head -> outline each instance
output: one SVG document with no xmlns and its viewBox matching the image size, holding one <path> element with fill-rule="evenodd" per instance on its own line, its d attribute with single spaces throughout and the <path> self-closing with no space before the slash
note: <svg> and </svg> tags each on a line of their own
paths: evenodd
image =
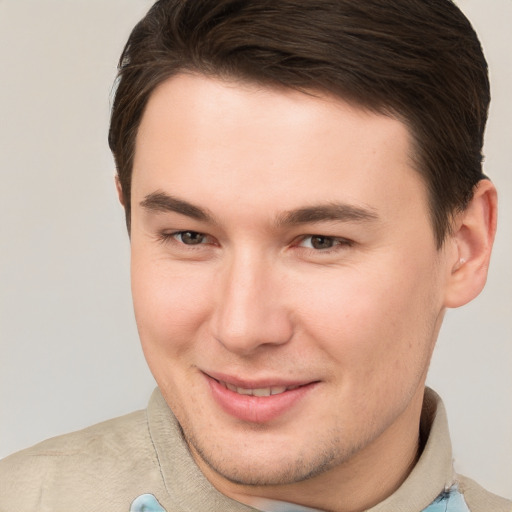
<svg viewBox="0 0 512 512">
<path fill-rule="evenodd" d="M 418 445 L 418 424 L 426 373 L 445 308 L 460 305 L 475 296 L 483 285 L 495 223 L 495 198 L 492 185 L 481 177 L 481 147 L 489 97 L 485 62 L 473 29 L 449 0 L 287 1 L 158 1 L 133 32 L 122 55 L 110 134 L 132 244 L 132 283 L 136 317 L 145 356 L 163 394 L 179 421 L 197 463 L 218 488 L 233 496 L 233 489 L 256 489 L 256 494 L 297 500 L 297 484 L 312 491 L 301 503 L 326 509 L 317 483 L 336 473 L 336 481 L 353 481 L 359 474 L 389 491 L 414 462 Z"/>
</svg>

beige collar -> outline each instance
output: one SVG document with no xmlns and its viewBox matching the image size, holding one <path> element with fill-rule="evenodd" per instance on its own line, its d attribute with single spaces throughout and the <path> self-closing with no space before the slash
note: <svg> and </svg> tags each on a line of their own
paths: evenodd
<svg viewBox="0 0 512 512">
<path fill-rule="evenodd" d="M 420 458 L 410 474 L 398 490 L 382 502 L 368 510 L 368 512 L 413 512 L 420 511 L 428 507 L 444 490 L 448 490 L 455 483 L 455 476 L 453 468 L 451 444 L 445 407 L 440 397 L 431 388 L 426 388 L 424 398 L 423 407 L 420 424 L 421 437 L 426 441 Z"/>
</svg>

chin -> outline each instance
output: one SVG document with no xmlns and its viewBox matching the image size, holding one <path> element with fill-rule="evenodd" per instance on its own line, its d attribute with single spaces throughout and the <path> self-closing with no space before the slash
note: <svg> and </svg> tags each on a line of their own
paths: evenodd
<svg viewBox="0 0 512 512">
<path fill-rule="evenodd" d="M 235 484 L 247 486 L 267 486 L 288 485 L 304 481 L 324 473 L 343 462 L 344 457 L 339 455 L 337 447 L 332 446 L 328 449 L 314 450 L 311 445 L 299 452 L 296 445 L 288 450 L 282 443 L 279 449 L 274 449 L 272 443 L 263 443 L 267 445 L 265 450 L 244 449 L 233 443 L 227 448 L 218 447 L 213 448 L 209 445 L 204 449 L 205 444 L 189 438 L 187 442 L 194 458 L 200 467 L 206 466 L 227 480 Z"/>
</svg>

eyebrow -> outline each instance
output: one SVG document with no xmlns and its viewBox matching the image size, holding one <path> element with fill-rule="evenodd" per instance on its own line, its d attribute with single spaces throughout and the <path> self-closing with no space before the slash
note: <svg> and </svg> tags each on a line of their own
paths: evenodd
<svg viewBox="0 0 512 512">
<path fill-rule="evenodd" d="M 362 222 L 375 221 L 380 218 L 375 211 L 368 207 L 361 207 L 343 203 L 333 202 L 329 203 L 304 207 L 284 212 L 278 215 L 276 221 L 276 226 L 297 225 L 327 221 L 350 222 Z M 160 191 L 157 191 L 147 195 L 140 204 L 145 210 L 156 212 L 174 212 L 197 220 L 214 224 L 215 220 L 212 214 L 207 211 L 184 200 L 172 196 Z"/>
<path fill-rule="evenodd" d="M 156 191 L 146 196 L 140 204 L 145 210 L 156 212 L 174 212 L 200 221 L 213 223 L 213 217 L 205 210 L 186 201 L 179 199 L 160 191 Z"/>
<path fill-rule="evenodd" d="M 296 225 L 327 221 L 350 222 L 363 222 L 376 221 L 380 218 L 373 209 L 356 206 L 343 203 L 332 202 L 332 203 L 311 206 L 289 211 L 278 216 L 277 225 Z"/>
</svg>

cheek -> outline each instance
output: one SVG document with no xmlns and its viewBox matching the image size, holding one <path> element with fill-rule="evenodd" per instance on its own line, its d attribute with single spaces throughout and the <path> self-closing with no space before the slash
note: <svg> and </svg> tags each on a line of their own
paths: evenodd
<svg viewBox="0 0 512 512">
<path fill-rule="evenodd" d="M 434 296 L 435 278 L 430 271 L 424 270 L 429 266 L 408 264 L 390 259 L 386 264 L 383 259 L 380 266 L 371 268 L 346 269 L 337 276 L 326 276 L 322 283 L 309 289 L 308 299 L 301 316 L 310 335 L 316 339 L 323 350 L 349 373 L 358 373 L 357 378 L 375 380 L 384 374 L 408 375 L 412 372 L 421 372 L 429 357 L 435 336 L 435 325 L 440 309 Z"/>
<path fill-rule="evenodd" d="M 149 360 L 166 354 L 176 356 L 191 349 L 197 333 L 207 315 L 208 305 L 208 279 L 195 269 L 176 269 L 171 267 L 168 262 L 151 259 L 140 263 L 136 257 L 132 259 L 132 292 L 136 319 L 143 350 Z"/>
</svg>

